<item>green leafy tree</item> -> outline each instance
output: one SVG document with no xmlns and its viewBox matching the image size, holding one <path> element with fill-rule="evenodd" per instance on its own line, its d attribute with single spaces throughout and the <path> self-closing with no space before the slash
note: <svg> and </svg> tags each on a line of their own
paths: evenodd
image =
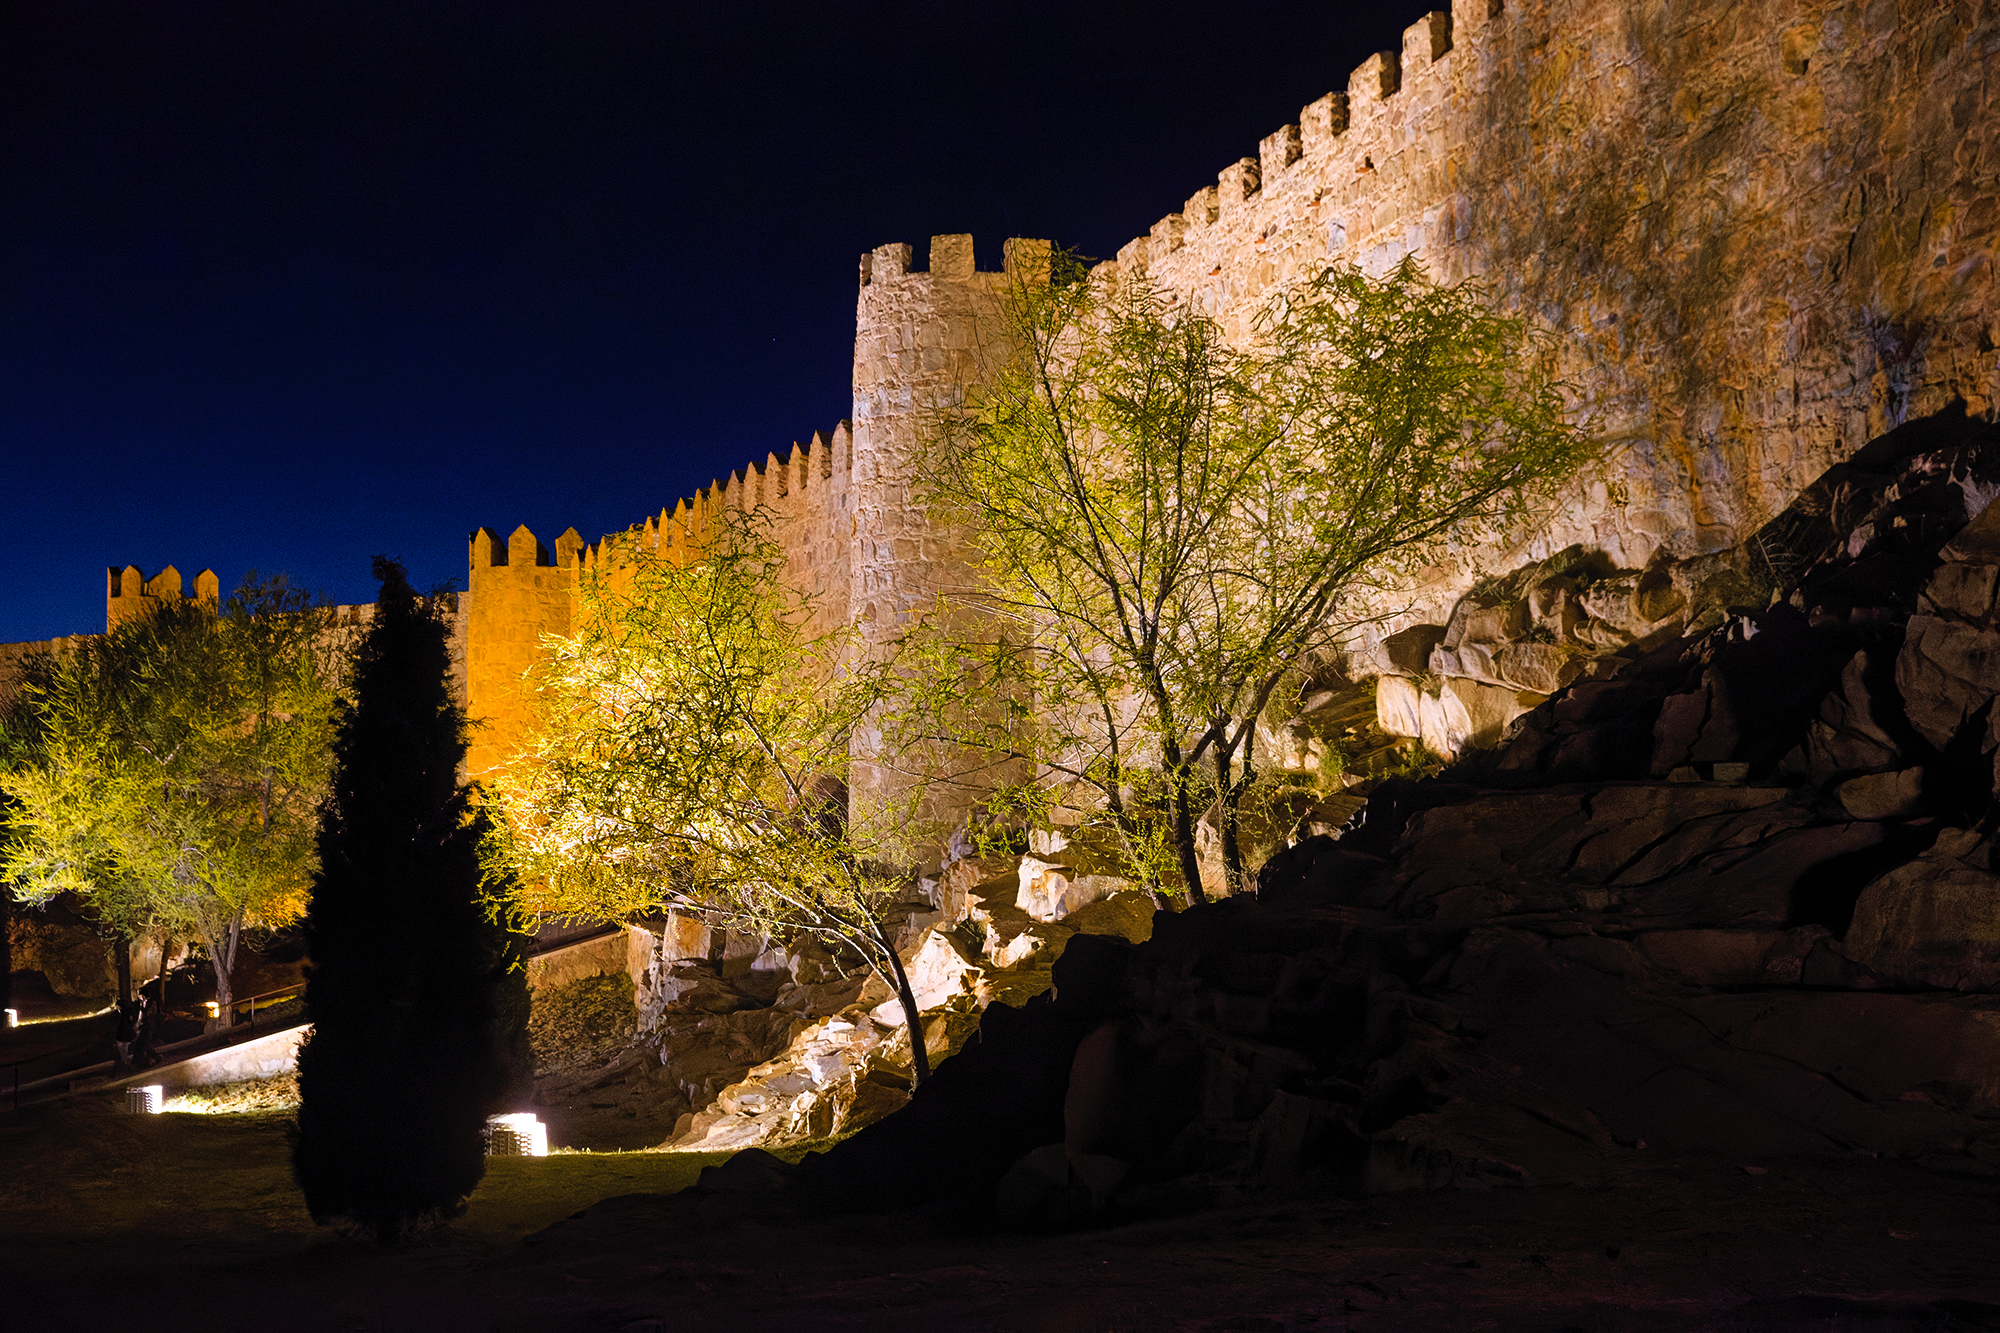
<svg viewBox="0 0 2000 1333">
<path fill-rule="evenodd" d="M 451 696 L 448 633 L 436 603 L 413 593 L 400 564 L 377 558 L 381 595 L 356 662 L 352 704 L 340 724 L 336 771 L 318 835 L 319 862 L 306 927 L 310 969 L 305 1004 L 313 1028 L 298 1057 L 300 1108 L 293 1171 L 315 1221 L 352 1226 L 388 1245 L 457 1214 L 484 1173 L 484 1118 L 525 1093 L 533 1069 L 527 1046 L 527 989 L 522 936 L 509 914 L 493 912 L 485 899 L 478 854 L 485 823 L 457 776 L 465 755 L 463 715 Z"/>
<path fill-rule="evenodd" d="M 280 926 L 298 918 L 314 860 L 313 833 L 329 770 L 333 721 L 344 658 L 329 608 L 281 578 L 259 582 L 252 574 L 218 613 L 197 601 L 170 601 L 52 660 L 23 693 L 28 716 L 20 758 L 0 774 L 12 835 L 0 866 L 31 904 L 71 891 L 103 927 L 119 937 L 196 938 L 214 966 L 219 1003 L 232 1002 L 231 975 L 245 928 Z"/>
<path fill-rule="evenodd" d="M 1244 881 L 1238 813 L 1259 779 L 1255 724 L 1281 683 L 1339 644 L 1445 539 L 1520 522 L 1553 481 L 1569 475 L 1589 453 L 1585 435 L 1570 423 L 1542 341 L 1523 321 L 1500 314 L 1479 284 L 1434 285 L 1410 257 L 1377 281 L 1352 268 L 1331 268 L 1279 293 L 1240 346 L 1198 311 L 1170 303 L 1140 279 L 1105 282 L 1059 258 L 1052 282 L 1015 287 L 1009 309 L 1016 356 L 964 412 L 947 420 L 927 483 L 932 502 L 971 532 L 984 582 L 954 599 L 983 613 L 986 634 L 914 633 L 903 728 L 1034 762 L 1034 776 L 995 796 L 1003 807 L 1081 801 L 1116 828 L 1136 873 L 1202 899 L 1195 821 L 1214 802 L 1227 876 Z"/>
<path fill-rule="evenodd" d="M 901 1000 L 919 1083 L 929 1072 L 919 1010 L 884 914 L 908 884 L 907 849 L 879 831 L 907 827 L 894 811 L 848 811 L 849 739 L 884 701 L 889 676 L 862 658 L 852 632 L 812 633 L 810 601 L 785 586 L 782 554 L 752 517 L 729 525 L 689 564 L 634 550 L 618 568 L 584 571 L 578 631 L 551 643 L 550 660 L 533 676 L 540 712 L 529 742 L 494 789 L 505 817 L 496 822 L 488 863 L 530 887 L 527 906 L 572 917 L 605 920 L 677 908 L 770 937 L 818 936 L 861 955 Z"/>
</svg>

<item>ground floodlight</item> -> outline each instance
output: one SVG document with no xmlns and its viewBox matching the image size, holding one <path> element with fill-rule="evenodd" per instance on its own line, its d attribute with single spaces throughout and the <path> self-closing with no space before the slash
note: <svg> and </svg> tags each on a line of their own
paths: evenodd
<svg viewBox="0 0 2000 1333">
<path fill-rule="evenodd" d="M 532 1113 L 524 1112 L 490 1117 L 487 1122 L 489 1137 L 489 1155 L 544 1157 L 548 1155 L 547 1127 Z"/>
<path fill-rule="evenodd" d="M 164 1090 L 163 1085 L 132 1086 L 127 1088 L 127 1111 L 131 1114 L 160 1114 L 162 1110 Z"/>
<path fill-rule="evenodd" d="M 219 1001 L 209 1001 L 204 1003 L 207 1011 L 206 1015 L 208 1019 L 215 1020 L 220 1018 Z"/>
<path fill-rule="evenodd" d="M 5 1008 L 4 1013 L 6 1027 L 11 1029 L 19 1026 L 19 1014 L 16 1008 Z"/>
</svg>

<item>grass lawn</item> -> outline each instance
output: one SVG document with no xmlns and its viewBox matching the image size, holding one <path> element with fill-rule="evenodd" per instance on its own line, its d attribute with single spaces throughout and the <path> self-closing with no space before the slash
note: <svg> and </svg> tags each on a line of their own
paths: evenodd
<svg viewBox="0 0 2000 1333">
<path fill-rule="evenodd" d="M 291 1177 L 286 1133 L 291 1112 L 126 1114 L 123 1091 L 79 1095 L 0 1114 L 0 1268 L 17 1271 L 155 1264 L 232 1264 L 300 1253 L 339 1240 L 311 1222 Z M 437 1250 L 491 1251 L 609 1196 L 640 1192 L 672 1192 L 692 1184 L 702 1167 L 724 1160 L 726 1154 L 634 1153 L 562 1153 L 541 1159 L 493 1158 L 482 1184 Z"/>
<path fill-rule="evenodd" d="M 1820 1333 L 1830 1328 L 2000 1329 L 2000 1224 L 1991 1180 L 1847 1153 L 1775 1160 L 1755 1174 L 1738 1162 L 1661 1153 L 1628 1159 L 1602 1184 L 1346 1197 L 1330 1192 L 1043 1237 L 961 1228 L 922 1209 L 873 1216 L 785 1217 L 741 1192 L 597 1201 L 678 1191 L 720 1156 L 647 1152 L 494 1159 L 467 1212 L 436 1242 L 389 1250 L 313 1227 L 289 1178 L 286 1110 L 127 1116 L 118 1097 L 100 1092 L 0 1113 L 0 1329 L 217 1333 L 691 1333 L 718 1328 L 735 1333 L 1214 1333 L 1249 1329 L 1413 1333 L 1474 1329 L 1657 1333 L 1682 1327 Z"/>
</svg>

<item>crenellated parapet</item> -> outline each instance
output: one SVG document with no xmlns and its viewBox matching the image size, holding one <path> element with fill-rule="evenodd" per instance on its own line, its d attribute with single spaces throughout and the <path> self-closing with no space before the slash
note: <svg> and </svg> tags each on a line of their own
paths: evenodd
<svg viewBox="0 0 2000 1333">
<path fill-rule="evenodd" d="M 853 373 L 854 535 L 851 550 L 851 612 L 869 648 L 879 650 L 909 627 L 911 614 L 936 598 L 974 585 L 966 536 L 927 511 L 919 487 L 921 463 L 934 444 L 940 417 L 960 404 L 967 390 L 985 380 L 1012 351 L 1002 305 L 1011 283 L 1047 281 L 1052 246 L 1046 240 L 1006 240 L 1000 272 L 978 271 L 971 235 L 945 235 L 931 238 L 928 269 L 914 269 L 909 244 L 881 246 L 861 258 Z M 875 740 L 866 734 L 855 738 L 854 794 L 863 804 L 898 778 L 866 762 Z M 954 821 L 952 809 L 933 811 L 941 827 Z"/>
<path fill-rule="evenodd" d="M 1514 310 L 1559 333 L 1560 369 L 1608 451 L 1542 522 L 1497 547 L 1445 545 L 1400 623 L 1438 620 L 1474 577 L 1580 542 L 1636 569 L 1657 549 L 1682 557 L 1731 547 L 1785 506 L 1809 480 L 1888 428 L 1962 398 L 1973 413 L 1991 413 L 2000 394 L 1999 166 L 1965 146 L 1990 140 L 2000 104 L 1990 73 L 1995 18 L 1967 7 L 1904 2 L 1858 8 L 1830 0 L 1702 0 L 1649 10 L 1607 0 L 1456 0 L 1410 24 L 1397 48 L 1370 55 L 1346 79 L 1118 252 L 1113 274 L 1143 273 L 1174 302 L 1210 314 L 1241 339 L 1272 292 L 1330 261 L 1381 274 L 1409 254 L 1441 281 L 1482 277 Z"/>
<path fill-rule="evenodd" d="M 792 585 L 814 602 L 816 621 L 824 626 L 845 623 L 849 614 L 849 548 L 854 537 L 853 472 L 853 431 L 844 420 L 830 432 L 815 432 L 810 439 L 737 469 L 667 509 L 583 549 L 584 568 L 610 567 L 636 549 L 682 562 L 703 548 L 727 513 L 746 514 L 761 509 L 770 525 L 770 535 L 785 549 Z"/>
<path fill-rule="evenodd" d="M 175 566 L 168 566 L 148 578 L 138 566 L 107 568 L 106 601 L 106 628 L 114 629 L 127 621 L 144 617 L 163 601 L 192 598 L 215 610 L 219 603 L 219 582 L 212 570 L 204 569 L 194 577 L 193 591 L 183 593 L 183 578 Z"/>
<path fill-rule="evenodd" d="M 763 511 L 770 534 L 787 554 L 787 575 L 796 589 L 812 599 L 817 627 L 824 630 L 848 621 L 849 552 L 855 538 L 852 491 L 853 437 L 847 422 L 741 468 L 629 527 L 588 544 L 571 528 L 555 540 L 552 550 L 523 525 L 504 539 L 484 527 L 470 535 L 468 551 L 468 596 L 463 599 L 465 696 L 469 715 L 477 722 L 468 750 L 468 774 L 489 779 L 520 746 L 532 716 L 532 698 L 522 683 L 525 673 L 542 658 L 544 637 L 569 633 L 576 621 L 583 572 L 611 572 L 643 555 L 684 563 L 697 555 L 722 527 L 726 515 Z"/>
<path fill-rule="evenodd" d="M 458 636 L 463 645 L 463 695 L 469 715 L 477 724 L 469 737 L 466 767 L 474 781 L 492 774 L 517 745 L 530 716 L 530 698 L 521 678 L 541 658 L 543 637 L 567 633 L 571 625 L 579 557 L 585 543 L 572 527 L 557 538 L 552 551 L 523 524 L 503 539 L 491 529 L 481 528 L 471 534 L 468 543 L 468 596 L 459 600 L 461 623 Z"/>
</svg>

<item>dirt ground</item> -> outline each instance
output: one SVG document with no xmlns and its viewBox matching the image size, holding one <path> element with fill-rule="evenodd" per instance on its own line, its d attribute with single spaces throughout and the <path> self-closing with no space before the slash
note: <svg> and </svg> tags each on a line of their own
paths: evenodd
<svg viewBox="0 0 2000 1333">
<path fill-rule="evenodd" d="M 1320 1330 L 1888 1330 L 2000 1329 L 2000 1203 L 1993 1183 L 1863 1158 L 1744 1165 L 1662 1157 L 1600 1188 L 1456 1192 L 1349 1200 L 1324 1196 L 1060 1236 L 982 1235 L 934 1228 L 921 1213 L 783 1224 L 736 1194 L 679 1194 L 715 1156 L 627 1153 L 496 1160 L 467 1212 L 438 1243 L 391 1253 L 314 1228 L 289 1180 L 283 1114 L 126 1116 L 113 1098 L 98 1094 L 0 1114 L 0 1324 L 19 1329 L 284 1330 L 631 1330 L 635 1333 L 824 1329 L 1281 1331 Z"/>
</svg>

